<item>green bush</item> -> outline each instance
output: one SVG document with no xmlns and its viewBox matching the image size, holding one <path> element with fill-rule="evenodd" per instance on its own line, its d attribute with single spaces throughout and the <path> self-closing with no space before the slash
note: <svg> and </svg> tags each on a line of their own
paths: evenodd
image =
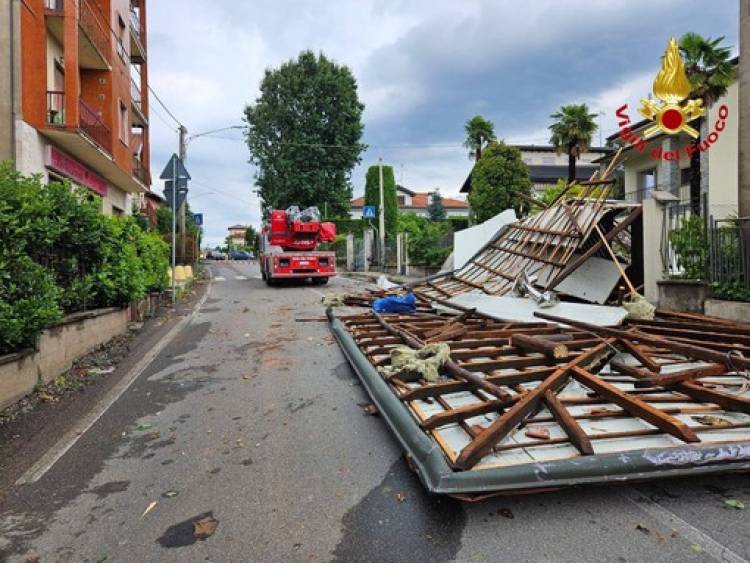
<svg viewBox="0 0 750 563">
<path fill-rule="evenodd" d="M 449 215 L 448 220 L 452 227 L 453 232 L 455 232 L 466 229 L 470 226 L 469 221 L 469 216 L 456 216 L 450 217 Z"/>
<path fill-rule="evenodd" d="M 708 240 L 704 220 L 698 216 L 689 216 L 681 219 L 677 228 L 672 231 L 669 236 L 671 245 L 675 253 L 677 266 L 683 271 L 678 277 L 698 280 L 706 278 L 708 257 Z"/>
<path fill-rule="evenodd" d="M 146 233 L 132 217 L 115 218 L 101 215 L 98 197 L 87 190 L 56 182 L 44 186 L 38 177 L 26 177 L 17 173 L 7 164 L 0 164 L 0 311 L 0 353 L 5 353 L 33 343 L 41 330 L 60 319 L 63 314 L 94 308 L 125 305 L 144 296 L 146 291 L 161 290 L 166 286 L 169 249 L 158 233 Z"/>
<path fill-rule="evenodd" d="M 408 233 L 408 250 L 410 263 L 430 267 L 441 266 L 452 250 L 452 235 L 453 231 L 449 222 L 434 222 L 424 217 L 420 217 L 413 213 L 400 213 L 398 217 L 398 232 Z"/>
<path fill-rule="evenodd" d="M 0 256 L 0 355 L 9 353 L 34 345 L 36 338 L 43 328 L 62 319 L 62 311 L 58 304 L 59 292 L 50 273 L 24 255 Z"/>
</svg>

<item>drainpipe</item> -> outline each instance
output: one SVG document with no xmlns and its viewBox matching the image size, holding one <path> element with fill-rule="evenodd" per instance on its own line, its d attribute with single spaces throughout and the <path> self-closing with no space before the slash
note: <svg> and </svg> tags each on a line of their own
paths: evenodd
<svg viewBox="0 0 750 563">
<path fill-rule="evenodd" d="M 16 20 L 18 4 L 18 0 L 11 0 L 9 3 L 9 32 L 10 44 L 9 48 L 10 56 L 9 74 L 10 96 L 10 116 L 11 120 L 10 125 L 11 152 L 13 170 L 17 169 L 18 152 L 17 139 L 17 128 L 18 110 L 17 105 L 18 101 L 17 88 L 19 83 L 20 69 L 17 58 L 17 52 L 16 43 L 17 39 Z"/>
</svg>

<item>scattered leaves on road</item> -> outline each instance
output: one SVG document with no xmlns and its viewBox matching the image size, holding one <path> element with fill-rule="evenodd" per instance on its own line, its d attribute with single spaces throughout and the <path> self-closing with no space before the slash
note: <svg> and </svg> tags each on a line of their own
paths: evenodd
<svg viewBox="0 0 750 563">
<path fill-rule="evenodd" d="M 745 508 L 745 504 L 741 501 L 736 499 L 727 499 L 726 501 L 725 499 L 725 504 L 733 508 L 738 510 L 742 510 Z"/>
<path fill-rule="evenodd" d="M 162 495 L 162 497 L 167 498 L 172 498 L 176 497 L 179 493 L 177 491 L 173 490 L 171 490 L 164 492 Z"/>
<path fill-rule="evenodd" d="M 404 493 L 400 492 L 396 494 L 396 499 L 400 502 L 405 502 L 406 500 L 406 496 Z"/>
<path fill-rule="evenodd" d="M 194 536 L 198 539 L 203 540 L 213 535 L 218 526 L 219 521 L 212 516 L 207 516 L 202 518 L 194 523 Z"/>
<path fill-rule="evenodd" d="M 146 508 L 142 514 L 141 519 L 145 517 L 158 503 L 158 501 L 152 501 Z"/>
<path fill-rule="evenodd" d="M 503 517 L 511 519 L 514 519 L 514 514 L 510 508 L 498 508 L 497 510 L 497 514 Z"/>
<path fill-rule="evenodd" d="M 145 431 L 150 429 L 153 428 L 153 425 L 149 423 L 143 423 L 136 426 L 136 430 L 139 431 Z"/>
<path fill-rule="evenodd" d="M 641 524 L 637 524 L 636 526 L 636 530 L 637 530 L 647 535 L 648 535 L 651 533 L 650 529 L 645 526 L 644 526 Z"/>
</svg>

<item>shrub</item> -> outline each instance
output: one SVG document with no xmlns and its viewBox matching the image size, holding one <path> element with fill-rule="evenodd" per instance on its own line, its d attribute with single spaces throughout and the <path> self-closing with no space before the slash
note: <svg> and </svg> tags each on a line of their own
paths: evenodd
<svg viewBox="0 0 750 563">
<path fill-rule="evenodd" d="M 158 233 L 150 232 L 142 232 L 136 240 L 136 248 L 138 256 L 143 264 L 144 274 L 144 283 L 146 292 L 162 291 L 167 287 L 169 280 L 167 272 L 170 266 L 170 247 L 162 238 Z"/>
<path fill-rule="evenodd" d="M 385 215 L 384 219 L 386 234 L 387 237 L 395 236 L 399 211 L 398 206 L 396 185 L 393 168 L 390 166 L 382 165 L 383 179 L 383 188 L 385 204 Z M 378 207 L 378 214 L 380 207 L 379 174 L 379 167 L 376 165 L 369 167 L 366 174 L 365 199 L 366 205 L 373 205 Z M 378 220 L 372 222 L 378 227 Z"/>
<path fill-rule="evenodd" d="M 442 265 L 452 249 L 451 238 L 453 232 L 449 222 L 434 222 L 424 217 L 420 217 L 413 213 L 399 213 L 398 228 L 399 232 L 408 233 L 408 247 L 409 259 L 412 264 L 432 267 Z"/>
<path fill-rule="evenodd" d="M 698 280 L 706 278 L 706 267 L 708 259 L 708 240 L 704 220 L 698 216 L 689 216 L 681 219 L 677 228 L 672 231 L 669 236 L 671 245 L 675 253 L 677 266 L 682 272 L 675 277 Z"/>
<path fill-rule="evenodd" d="M 59 291 L 51 274 L 24 254 L 14 256 L 0 256 L 0 355 L 10 353 L 33 345 L 42 329 L 62 319 L 62 311 L 58 305 Z"/>
</svg>

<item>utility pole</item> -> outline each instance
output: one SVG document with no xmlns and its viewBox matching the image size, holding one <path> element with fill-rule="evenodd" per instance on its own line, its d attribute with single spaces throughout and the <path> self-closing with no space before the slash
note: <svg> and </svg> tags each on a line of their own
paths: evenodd
<svg viewBox="0 0 750 563">
<path fill-rule="evenodd" d="M 175 158 L 172 161 L 172 253 L 171 268 L 172 274 L 171 278 L 172 284 L 172 304 L 176 303 L 176 223 L 176 216 L 177 212 L 176 208 L 177 186 L 177 162 Z"/>
<path fill-rule="evenodd" d="M 181 256 L 184 262 L 186 259 L 186 217 L 187 197 L 185 197 L 179 209 L 180 217 L 180 228 L 181 238 L 180 242 L 181 250 Z M 184 164 L 186 159 L 187 137 L 187 128 L 180 124 L 179 129 L 179 158 Z M 175 183 L 175 193 L 177 190 L 177 186 Z"/>
<path fill-rule="evenodd" d="M 379 261 L 381 269 L 385 270 L 385 217 L 384 213 L 385 209 L 383 171 L 383 160 L 380 156 L 378 165 L 379 171 L 379 199 L 380 203 L 379 208 L 379 236 L 380 244 Z"/>
</svg>

